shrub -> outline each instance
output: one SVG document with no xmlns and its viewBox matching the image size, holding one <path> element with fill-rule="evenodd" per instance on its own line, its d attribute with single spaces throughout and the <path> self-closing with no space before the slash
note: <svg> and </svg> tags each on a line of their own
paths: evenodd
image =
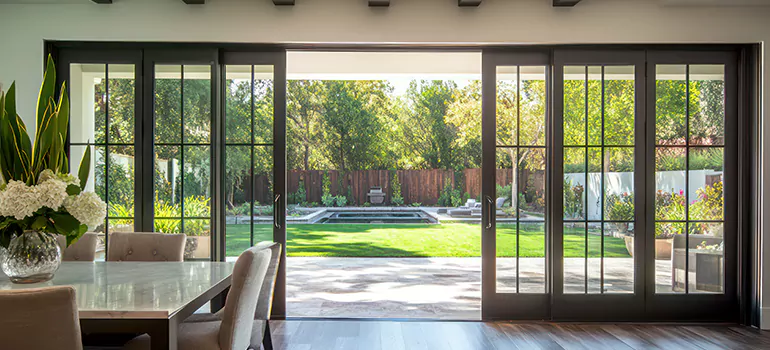
<svg viewBox="0 0 770 350">
<path fill-rule="evenodd" d="M 423 204 L 420 202 L 415 202 L 411 204 L 413 207 L 419 207 Z"/>
<path fill-rule="evenodd" d="M 463 201 L 463 196 L 462 192 L 459 188 L 453 189 L 451 183 L 447 181 L 439 197 L 438 202 L 438 206 L 452 206 L 456 207 L 462 205 Z"/>
<path fill-rule="evenodd" d="M 704 220 L 722 220 L 723 216 L 723 185 L 721 181 L 719 181 L 710 186 L 708 185 L 703 188 L 698 189 L 696 192 L 698 198 L 690 204 L 689 213 L 691 219 Z"/>
<path fill-rule="evenodd" d="M 634 221 L 634 194 L 632 193 L 625 192 L 621 194 L 612 194 L 607 197 L 605 205 L 607 210 L 607 219 L 621 221 Z"/>
<path fill-rule="evenodd" d="M 298 184 L 298 188 L 296 192 L 290 193 L 288 195 L 288 200 L 289 204 L 303 204 L 307 202 L 307 195 L 304 183 L 301 179 Z"/>
<path fill-rule="evenodd" d="M 672 192 L 665 192 L 661 190 L 657 190 L 655 197 L 655 218 L 658 220 L 683 220 L 685 217 L 685 204 L 686 200 L 683 189 L 677 193 L 672 190 Z"/>
<path fill-rule="evenodd" d="M 363 203 L 363 207 L 371 207 L 371 203 L 367 201 L 368 202 Z"/>
<path fill-rule="evenodd" d="M 404 203 L 404 199 L 401 194 L 401 186 L 397 171 L 396 173 L 395 171 L 394 176 L 392 183 L 392 187 L 393 189 L 391 199 L 391 203 L 397 206 L 403 205 Z"/>
<path fill-rule="evenodd" d="M 571 180 L 564 180 L 563 184 L 564 198 L 564 212 L 565 218 L 571 218 L 573 219 L 582 218 L 583 214 L 583 199 L 584 187 L 581 185 L 577 185 L 573 186 Z"/>
<path fill-rule="evenodd" d="M 338 207 L 342 207 L 346 206 L 348 202 L 347 197 L 346 197 L 342 195 L 339 195 L 335 197 L 335 202 Z"/>
<path fill-rule="evenodd" d="M 335 197 L 328 193 L 324 193 L 321 198 L 322 204 L 326 207 L 332 207 L 335 205 L 336 201 L 336 197 Z"/>
</svg>

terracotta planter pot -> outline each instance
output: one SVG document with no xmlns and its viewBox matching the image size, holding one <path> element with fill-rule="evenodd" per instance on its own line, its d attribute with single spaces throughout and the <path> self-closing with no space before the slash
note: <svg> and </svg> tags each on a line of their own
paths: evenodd
<svg viewBox="0 0 770 350">
<path fill-rule="evenodd" d="M 670 239 L 655 239 L 655 256 L 656 260 L 670 260 L 672 253 L 673 239 L 669 238 Z M 624 239 L 628 253 L 633 257 L 634 240 L 634 236 L 626 235 Z"/>
</svg>

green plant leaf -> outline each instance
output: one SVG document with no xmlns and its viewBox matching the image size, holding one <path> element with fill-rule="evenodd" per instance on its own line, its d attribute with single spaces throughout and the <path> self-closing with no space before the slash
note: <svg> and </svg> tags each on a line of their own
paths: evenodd
<svg viewBox="0 0 770 350">
<path fill-rule="evenodd" d="M 50 220 L 54 228 L 55 232 L 68 237 L 72 235 L 79 237 L 81 226 L 80 222 L 71 215 L 67 213 L 61 213 L 58 212 L 50 214 Z"/>
<path fill-rule="evenodd" d="M 36 119 L 38 127 L 42 124 L 46 109 L 49 109 L 49 101 L 53 98 L 55 91 L 56 74 L 54 62 L 52 57 L 50 54 L 47 59 L 47 64 L 38 98 L 37 119 Z"/>
<path fill-rule="evenodd" d="M 81 188 L 77 185 L 71 184 L 67 186 L 66 191 L 68 195 L 73 196 L 77 195 L 81 193 Z"/>
<path fill-rule="evenodd" d="M 90 171 L 91 153 L 91 147 L 92 146 L 88 145 L 81 160 L 79 168 L 78 175 L 80 182 L 80 186 L 81 190 L 85 190 L 86 184 L 87 184 Z"/>
<path fill-rule="evenodd" d="M 43 231 L 47 231 L 46 228 L 48 224 L 48 220 L 46 217 L 42 216 L 37 216 L 29 227 L 34 230 Z"/>
</svg>

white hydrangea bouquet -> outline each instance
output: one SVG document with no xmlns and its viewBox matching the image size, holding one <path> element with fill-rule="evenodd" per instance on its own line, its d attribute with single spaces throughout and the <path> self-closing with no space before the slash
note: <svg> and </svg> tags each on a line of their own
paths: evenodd
<svg viewBox="0 0 770 350">
<path fill-rule="evenodd" d="M 67 246 L 78 240 L 89 228 L 94 229 L 102 223 L 106 215 L 106 205 L 94 192 L 84 192 L 90 170 L 91 149 L 87 148 L 80 164 L 78 177 L 68 174 L 69 164 L 65 146 L 69 124 L 69 100 L 63 83 L 58 101 L 54 101 L 55 83 L 55 69 L 53 61 L 49 55 L 46 69 L 38 100 L 36 122 L 37 128 L 33 145 L 22 120 L 16 113 L 15 98 L 15 83 L 4 93 L 0 91 L 0 184 L 0 246 L 7 248 L 13 238 L 29 231 L 66 236 Z"/>
</svg>

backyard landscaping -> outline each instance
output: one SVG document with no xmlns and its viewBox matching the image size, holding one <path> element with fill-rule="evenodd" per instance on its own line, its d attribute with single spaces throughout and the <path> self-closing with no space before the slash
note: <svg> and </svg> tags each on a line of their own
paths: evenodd
<svg viewBox="0 0 770 350">
<path fill-rule="evenodd" d="M 287 226 L 287 255 L 292 257 L 479 257 L 481 253 L 481 230 L 479 224 L 449 223 L 445 224 L 298 224 Z M 519 248 L 520 257 L 543 257 L 545 252 L 544 241 L 543 224 L 522 223 L 520 227 Z M 236 256 L 250 246 L 249 232 L 250 225 L 234 225 L 227 225 L 227 256 Z M 501 257 L 515 257 L 516 234 L 515 226 L 497 225 L 497 255 Z M 585 257 L 585 237 L 582 229 L 565 228 L 564 243 L 564 257 Z M 605 257 L 629 257 L 623 239 L 606 236 L 604 241 Z M 272 240 L 273 225 L 254 225 L 254 242 Z M 589 256 L 600 256 L 600 236 L 589 235 Z"/>
</svg>

